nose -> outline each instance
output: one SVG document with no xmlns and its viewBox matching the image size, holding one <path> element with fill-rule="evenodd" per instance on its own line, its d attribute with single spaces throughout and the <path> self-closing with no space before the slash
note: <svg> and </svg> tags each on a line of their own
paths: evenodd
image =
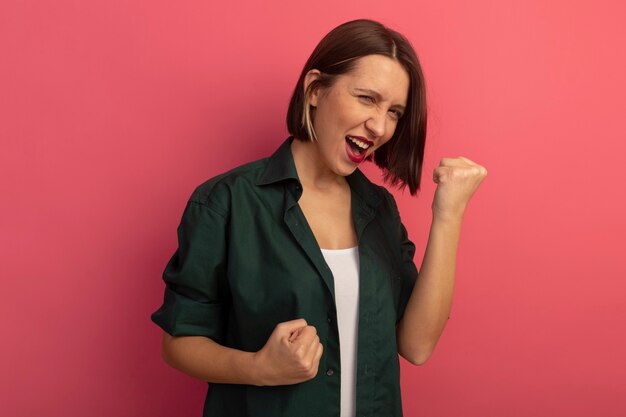
<svg viewBox="0 0 626 417">
<path fill-rule="evenodd" d="M 386 128 L 386 116 L 384 111 L 375 110 L 366 121 L 365 124 L 366 129 L 375 137 L 381 137 L 385 134 Z"/>
</svg>

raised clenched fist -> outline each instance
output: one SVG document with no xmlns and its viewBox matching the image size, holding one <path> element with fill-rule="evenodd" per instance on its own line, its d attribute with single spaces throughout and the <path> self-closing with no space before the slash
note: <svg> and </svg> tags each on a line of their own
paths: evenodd
<svg viewBox="0 0 626 417">
<path fill-rule="evenodd" d="M 459 157 L 455 158 L 442 158 L 438 167 L 434 169 L 433 176 L 433 181 L 438 184 L 432 206 L 434 216 L 439 218 L 448 219 L 458 219 L 462 218 L 468 202 L 487 174 L 487 170 L 482 166 L 464 157 Z"/>
<path fill-rule="evenodd" d="M 317 375 L 319 364 L 323 351 L 323 347 L 317 334 L 315 327 L 307 325 L 305 319 L 299 319 L 278 324 L 262 349 L 255 354 L 255 360 L 258 378 L 262 385 L 284 385 L 300 383 L 312 379 Z"/>
</svg>

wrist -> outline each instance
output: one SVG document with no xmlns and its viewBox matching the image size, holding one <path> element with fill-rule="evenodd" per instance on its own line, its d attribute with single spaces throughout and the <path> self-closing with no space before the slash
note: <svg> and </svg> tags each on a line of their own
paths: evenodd
<svg viewBox="0 0 626 417">
<path fill-rule="evenodd" d="M 448 205 L 443 207 L 433 202 L 431 207 L 433 218 L 439 220 L 447 222 L 458 222 L 462 221 L 466 208 L 466 204 L 462 204 Z"/>
<path fill-rule="evenodd" d="M 433 210 L 432 220 L 433 222 L 444 226 L 449 226 L 453 227 L 460 226 L 463 220 L 463 212 L 459 213 L 440 212 Z"/>
<path fill-rule="evenodd" d="M 263 386 L 268 385 L 266 376 L 264 370 L 264 360 L 260 350 L 259 352 L 250 353 L 250 360 L 248 370 L 250 376 L 251 384 L 257 386 Z"/>
</svg>

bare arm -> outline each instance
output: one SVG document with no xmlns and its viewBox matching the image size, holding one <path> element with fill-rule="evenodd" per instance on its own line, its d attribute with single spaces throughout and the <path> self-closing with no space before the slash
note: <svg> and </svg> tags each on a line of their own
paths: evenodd
<svg viewBox="0 0 626 417">
<path fill-rule="evenodd" d="M 398 326 L 397 333 L 399 353 L 410 362 L 417 365 L 424 363 L 432 352 L 447 322 L 451 308 L 454 286 L 457 248 L 461 229 L 461 220 L 446 220 L 433 218 L 429 238 L 419 276 L 408 303 L 403 317 Z"/>
<path fill-rule="evenodd" d="M 208 382 L 240 384 L 261 385 L 254 363 L 254 353 L 241 351 L 223 346 L 206 337 L 200 336 L 190 336 L 174 337 L 163 331 L 162 348 L 163 358 L 167 364 L 191 376 Z"/>
<path fill-rule="evenodd" d="M 223 346 L 206 337 L 200 336 L 191 336 L 173 337 L 164 331 L 162 345 L 163 359 L 171 366 L 189 375 L 208 382 L 234 384 L 261 385 L 283 385 L 299 383 L 313 378 L 317 375 L 319 363 L 323 350 L 315 328 L 307 325 L 305 320 L 300 319 L 278 324 L 263 348 L 257 352 L 247 352 Z"/>
<path fill-rule="evenodd" d="M 438 185 L 432 207 L 433 217 L 428 241 L 418 279 L 414 287 L 403 316 L 397 327 L 398 352 L 410 362 L 417 365 L 422 364 L 430 357 L 448 320 L 453 298 L 457 251 L 463 216 L 469 200 L 487 174 L 487 169 L 466 158 L 442 158 L 439 168 L 435 169 L 433 179 Z"/>
</svg>

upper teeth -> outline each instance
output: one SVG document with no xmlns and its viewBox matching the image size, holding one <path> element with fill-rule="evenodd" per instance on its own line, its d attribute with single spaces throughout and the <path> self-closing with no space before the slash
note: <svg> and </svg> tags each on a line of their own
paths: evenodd
<svg viewBox="0 0 626 417">
<path fill-rule="evenodd" d="M 356 144 L 358 146 L 363 149 L 367 149 L 371 146 L 353 137 L 349 136 L 347 136 L 349 140 Z"/>
</svg>

